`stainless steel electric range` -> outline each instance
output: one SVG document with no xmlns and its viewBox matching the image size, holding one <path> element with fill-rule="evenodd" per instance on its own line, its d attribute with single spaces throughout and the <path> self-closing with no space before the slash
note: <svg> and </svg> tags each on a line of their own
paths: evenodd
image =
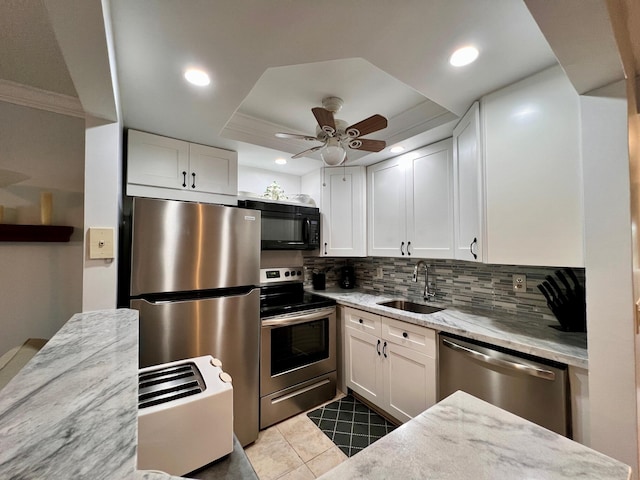
<svg viewBox="0 0 640 480">
<path fill-rule="evenodd" d="M 261 357 L 260 368 L 260 429 L 265 428 L 291 416 L 314 407 L 336 396 L 336 301 L 303 291 L 303 267 L 279 268 L 261 269 L 260 276 Z"/>
</svg>

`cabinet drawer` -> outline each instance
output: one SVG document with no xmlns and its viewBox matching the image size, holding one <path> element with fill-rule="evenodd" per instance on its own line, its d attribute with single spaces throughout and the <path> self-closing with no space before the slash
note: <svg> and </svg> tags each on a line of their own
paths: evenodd
<svg viewBox="0 0 640 480">
<path fill-rule="evenodd" d="M 368 312 L 350 308 L 345 308 L 345 326 L 380 337 L 381 333 L 381 319 L 379 315 L 373 314 Z"/>
<path fill-rule="evenodd" d="M 382 335 L 383 339 L 425 354 L 435 358 L 436 356 L 436 334 L 435 330 L 389 318 L 382 317 Z"/>
</svg>

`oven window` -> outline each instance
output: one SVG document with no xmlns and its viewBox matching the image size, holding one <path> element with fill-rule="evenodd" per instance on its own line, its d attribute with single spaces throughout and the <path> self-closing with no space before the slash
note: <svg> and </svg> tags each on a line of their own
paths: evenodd
<svg viewBox="0 0 640 480">
<path fill-rule="evenodd" d="M 271 377 L 324 359 L 329 358 L 329 318 L 277 328 L 271 330 Z"/>
<path fill-rule="evenodd" d="M 303 242 L 303 220 L 299 218 L 271 217 L 264 215 L 263 214 L 262 219 L 261 237 L 263 241 L 299 242 Z"/>
</svg>

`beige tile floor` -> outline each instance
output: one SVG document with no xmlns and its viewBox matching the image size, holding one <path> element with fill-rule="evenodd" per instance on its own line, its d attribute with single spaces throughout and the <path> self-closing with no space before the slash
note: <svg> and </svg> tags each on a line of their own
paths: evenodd
<svg viewBox="0 0 640 480">
<path fill-rule="evenodd" d="M 307 416 L 304 412 L 260 432 L 258 439 L 244 450 L 260 480 L 313 480 L 344 461 L 348 458 Z M 344 393 L 339 393 L 334 400 L 343 397 Z"/>
</svg>

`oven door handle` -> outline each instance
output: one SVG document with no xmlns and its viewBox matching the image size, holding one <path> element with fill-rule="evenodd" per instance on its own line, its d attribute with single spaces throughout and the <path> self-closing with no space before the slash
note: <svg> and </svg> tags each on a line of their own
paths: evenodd
<svg viewBox="0 0 640 480">
<path fill-rule="evenodd" d="M 315 320 L 325 318 L 334 313 L 336 307 L 329 307 L 327 308 L 317 309 L 307 313 L 299 314 L 292 314 L 281 317 L 275 317 L 262 320 L 262 327 L 269 327 L 274 328 L 304 323 Z"/>
</svg>

